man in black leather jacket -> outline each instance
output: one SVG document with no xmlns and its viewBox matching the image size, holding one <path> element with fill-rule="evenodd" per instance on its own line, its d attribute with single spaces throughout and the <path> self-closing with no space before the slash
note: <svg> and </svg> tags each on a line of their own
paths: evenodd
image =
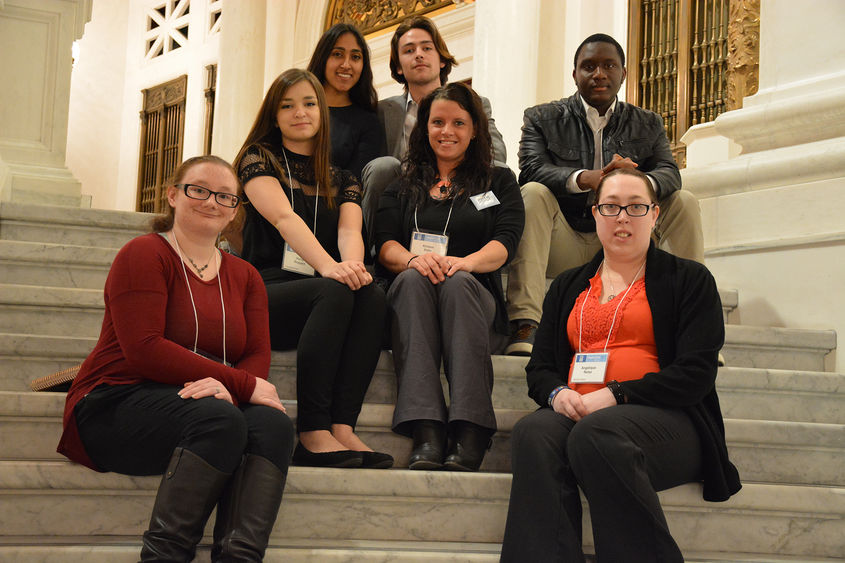
<svg viewBox="0 0 845 563">
<path fill-rule="evenodd" d="M 591 211 L 594 191 L 602 175 L 615 168 L 635 167 L 648 175 L 658 195 L 660 214 L 654 234 L 658 247 L 681 257 L 703 262 L 703 241 L 699 204 L 692 194 L 681 190 L 681 180 L 660 115 L 617 100 L 616 96 L 626 76 L 623 48 L 610 35 L 596 34 L 584 40 L 576 51 L 573 75 L 578 92 L 570 97 L 528 108 L 525 112 L 519 151 L 520 176 L 526 216 L 523 237 L 509 269 L 507 300 L 512 333 L 506 354 L 530 355 L 533 345 L 533 334 L 539 321 L 546 288 L 545 279 L 589 261 L 600 248 Z"/>
</svg>

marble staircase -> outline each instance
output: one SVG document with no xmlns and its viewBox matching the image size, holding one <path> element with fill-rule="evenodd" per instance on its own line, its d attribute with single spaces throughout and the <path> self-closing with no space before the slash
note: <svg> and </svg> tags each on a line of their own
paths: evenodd
<svg viewBox="0 0 845 563">
<path fill-rule="evenodd" d="M 61 427 L 63 394 L 27 392 L 30 379 L 79 363 L 95 344 L 103 312 L 101 289 L 113 255 L 126 240 L 143 232 L 149 217 L 133 213 L 41 207 L 2 203 L 0 207 L 0 561 L 135 561 L 159 479 L 96 473 L 68 462 L 54 452 Z M 825 357 L 837 346 L 834 332 L 728 325 L 724 355 L 729 367 L 722 368 L 717 381 L 731 454 L 743 477 L 744 489 L 727 503 L 703 503 L 699 485 L 685 485 L 660 493 L 667 519 L 689 561 L 714 562 L 837 561 L 845 555 L 845 376 L 825 371 Z M 515 421 L 535 407 L 525 393 L 523 358 L 495 357 L 494 402 L 500 429 L 478 474 L 292 468 L 279 517 L 271 539 L 266 561 L 418 561 L 497 562 L 509 491 L 509 435 Z M 389 432 L 395 388 L 390 353 L 383 353 L 359 421 L 359 430 L 371 446 L 393 452 L 401 468 L 410 450 L 410 442 Z M 270 378 L 295 416 L 295 354 L 274 352 Z M 720 292 L 728 321 L 736 315 L 739 299 L 736 291 Z M 208 547 L 202 548 L 196 560 L 208 561 Z M 589 552 L 592 541 L 588 524 L 584 542 Z"/>
</svg>

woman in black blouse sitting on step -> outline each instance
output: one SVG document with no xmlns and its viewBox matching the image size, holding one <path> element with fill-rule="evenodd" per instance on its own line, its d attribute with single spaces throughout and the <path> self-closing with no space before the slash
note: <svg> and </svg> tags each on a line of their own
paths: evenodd
<svg viewBox="0 0 845 563">
<path fill-rule="evenodd" d="M 414 443 L 409 462 L 410 469 L 478 470 L 496 425 L 491 398 L 493 379 L 491 355 L 501 347 L 508 329 L 499 270 L 515 252 L 524 226 L 524 208 L 515 176 L 508 168 L 492 167 L 492 152 L 487 120 L 478 95 L 466 85 L 455 82 L 437 89 L 420 103 L 417 124 L 411 134 L 403 176 L 382 194 L 376 220 L 376 246 L 381 264 L 395 276 L 387 296 L 392 316 L 393 355 L 399 384 L 393 426 L 396 433 L 413 436 Z M 450 406 L 446 407 L 440 382 L 441 358 L 450 387 Z M 452 443 L 446 452 L 448 432 Z"/>
<path fill-rule="evenodd" d="M 293 68 L 280 75 L 270 87 L 235 163 L 247 200 L 243 239 L 243 257 L 258 269 L 267 287 L 272 349 L 280 350 L 297 349 L 297 427 L 300 439 L 292 460 L 298 465 L 384 468 L 392 466 L 392 456 L 370 450 L 353 431 L 379 356 L 385 312 L 385 296 L 364 267 L 360 184 L 351 173 L 329 166 L 328 112 L 321 84 L 311 72 Z"/>
</svg>

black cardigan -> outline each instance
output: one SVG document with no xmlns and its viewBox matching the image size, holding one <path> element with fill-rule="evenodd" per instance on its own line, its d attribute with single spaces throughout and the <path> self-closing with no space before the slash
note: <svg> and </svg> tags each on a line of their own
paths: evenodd
<svg viewBox="0 0 845 563">
<path fill-rule="evenodd" d="M 703 265 L 671 255 L 655 248 L 652 242 L 647 254 L 645 277 L 646 296 L 651 310 L 660 371 L 646 374 L 642 379 L 620 383 L 629 403 L 682 409 L 689 415 L 699 434 L 702 446 L 704 499 L 710 501 L 724 501 L 741 488 L 738 472 L 729 460 L 724 433 L 724 426 L 715 385 L 719 352 L 724 342 L 724 323 L 720 299 L 713 276 Z M 530 396 L 543 407 L 547 407 L 548 396 L 555 387 L 566 383 L 573 353 L 566 332 L 567 321 L 578 295 L 588 287 L 589 279 L 595 275 L 604 255 L 601 250 L 589 264 L 567 271 L 556 278 L 549 290 L 544 303 L 542 319 L 536 334 L 532 356 L 526 368 Z"/>
</svg>

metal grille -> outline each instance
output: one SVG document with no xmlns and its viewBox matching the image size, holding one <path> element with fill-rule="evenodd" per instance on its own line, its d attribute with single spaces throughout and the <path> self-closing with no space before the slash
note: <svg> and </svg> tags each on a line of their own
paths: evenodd
<svg viewBox="0 0 845 563">
<path fill-rule="evenodd" d="M 177 79 L 143 91 L 144 97 L 144 108 L 141 113 L 141 147 L 140 152 L 137 211 L 160 213 L 165 207 L 166 193 L 163 185 L 181 161 L 184 133 L 185 95 L 187 76 L 183 76 Z"/>
<path fill-rule="evenodd" d="M 727 45 L 729 0 L 695 0 L 692 12 L 692 39 L 689 76 L 690 76 L 690 104 L 689 109 L 690 125 L 711 121 L 725 110 L 725 100 L 727 93 L 727 64 L 728 52 Z"/>
<path fill-rule="evenodd" d="M 759 27 L 759 0 L 629 0 L 629 58 L 627 99 L 662 116 L 669 140 L 679 165 L 684 166 L 685 148 L 680 139 L 690 126 L 712 121 L 725 110 L 741 107 L 741 100 L 729 99 L 732 90 L 746 96 L 756 91 L 758 51 L 757 39 L 731 47 L 731 25 L 743 27 L 742 35 L 734 28 L 734 35 L 748 37 L 749 29 L 753 32 L 755 23 Z"/>
</svg>

